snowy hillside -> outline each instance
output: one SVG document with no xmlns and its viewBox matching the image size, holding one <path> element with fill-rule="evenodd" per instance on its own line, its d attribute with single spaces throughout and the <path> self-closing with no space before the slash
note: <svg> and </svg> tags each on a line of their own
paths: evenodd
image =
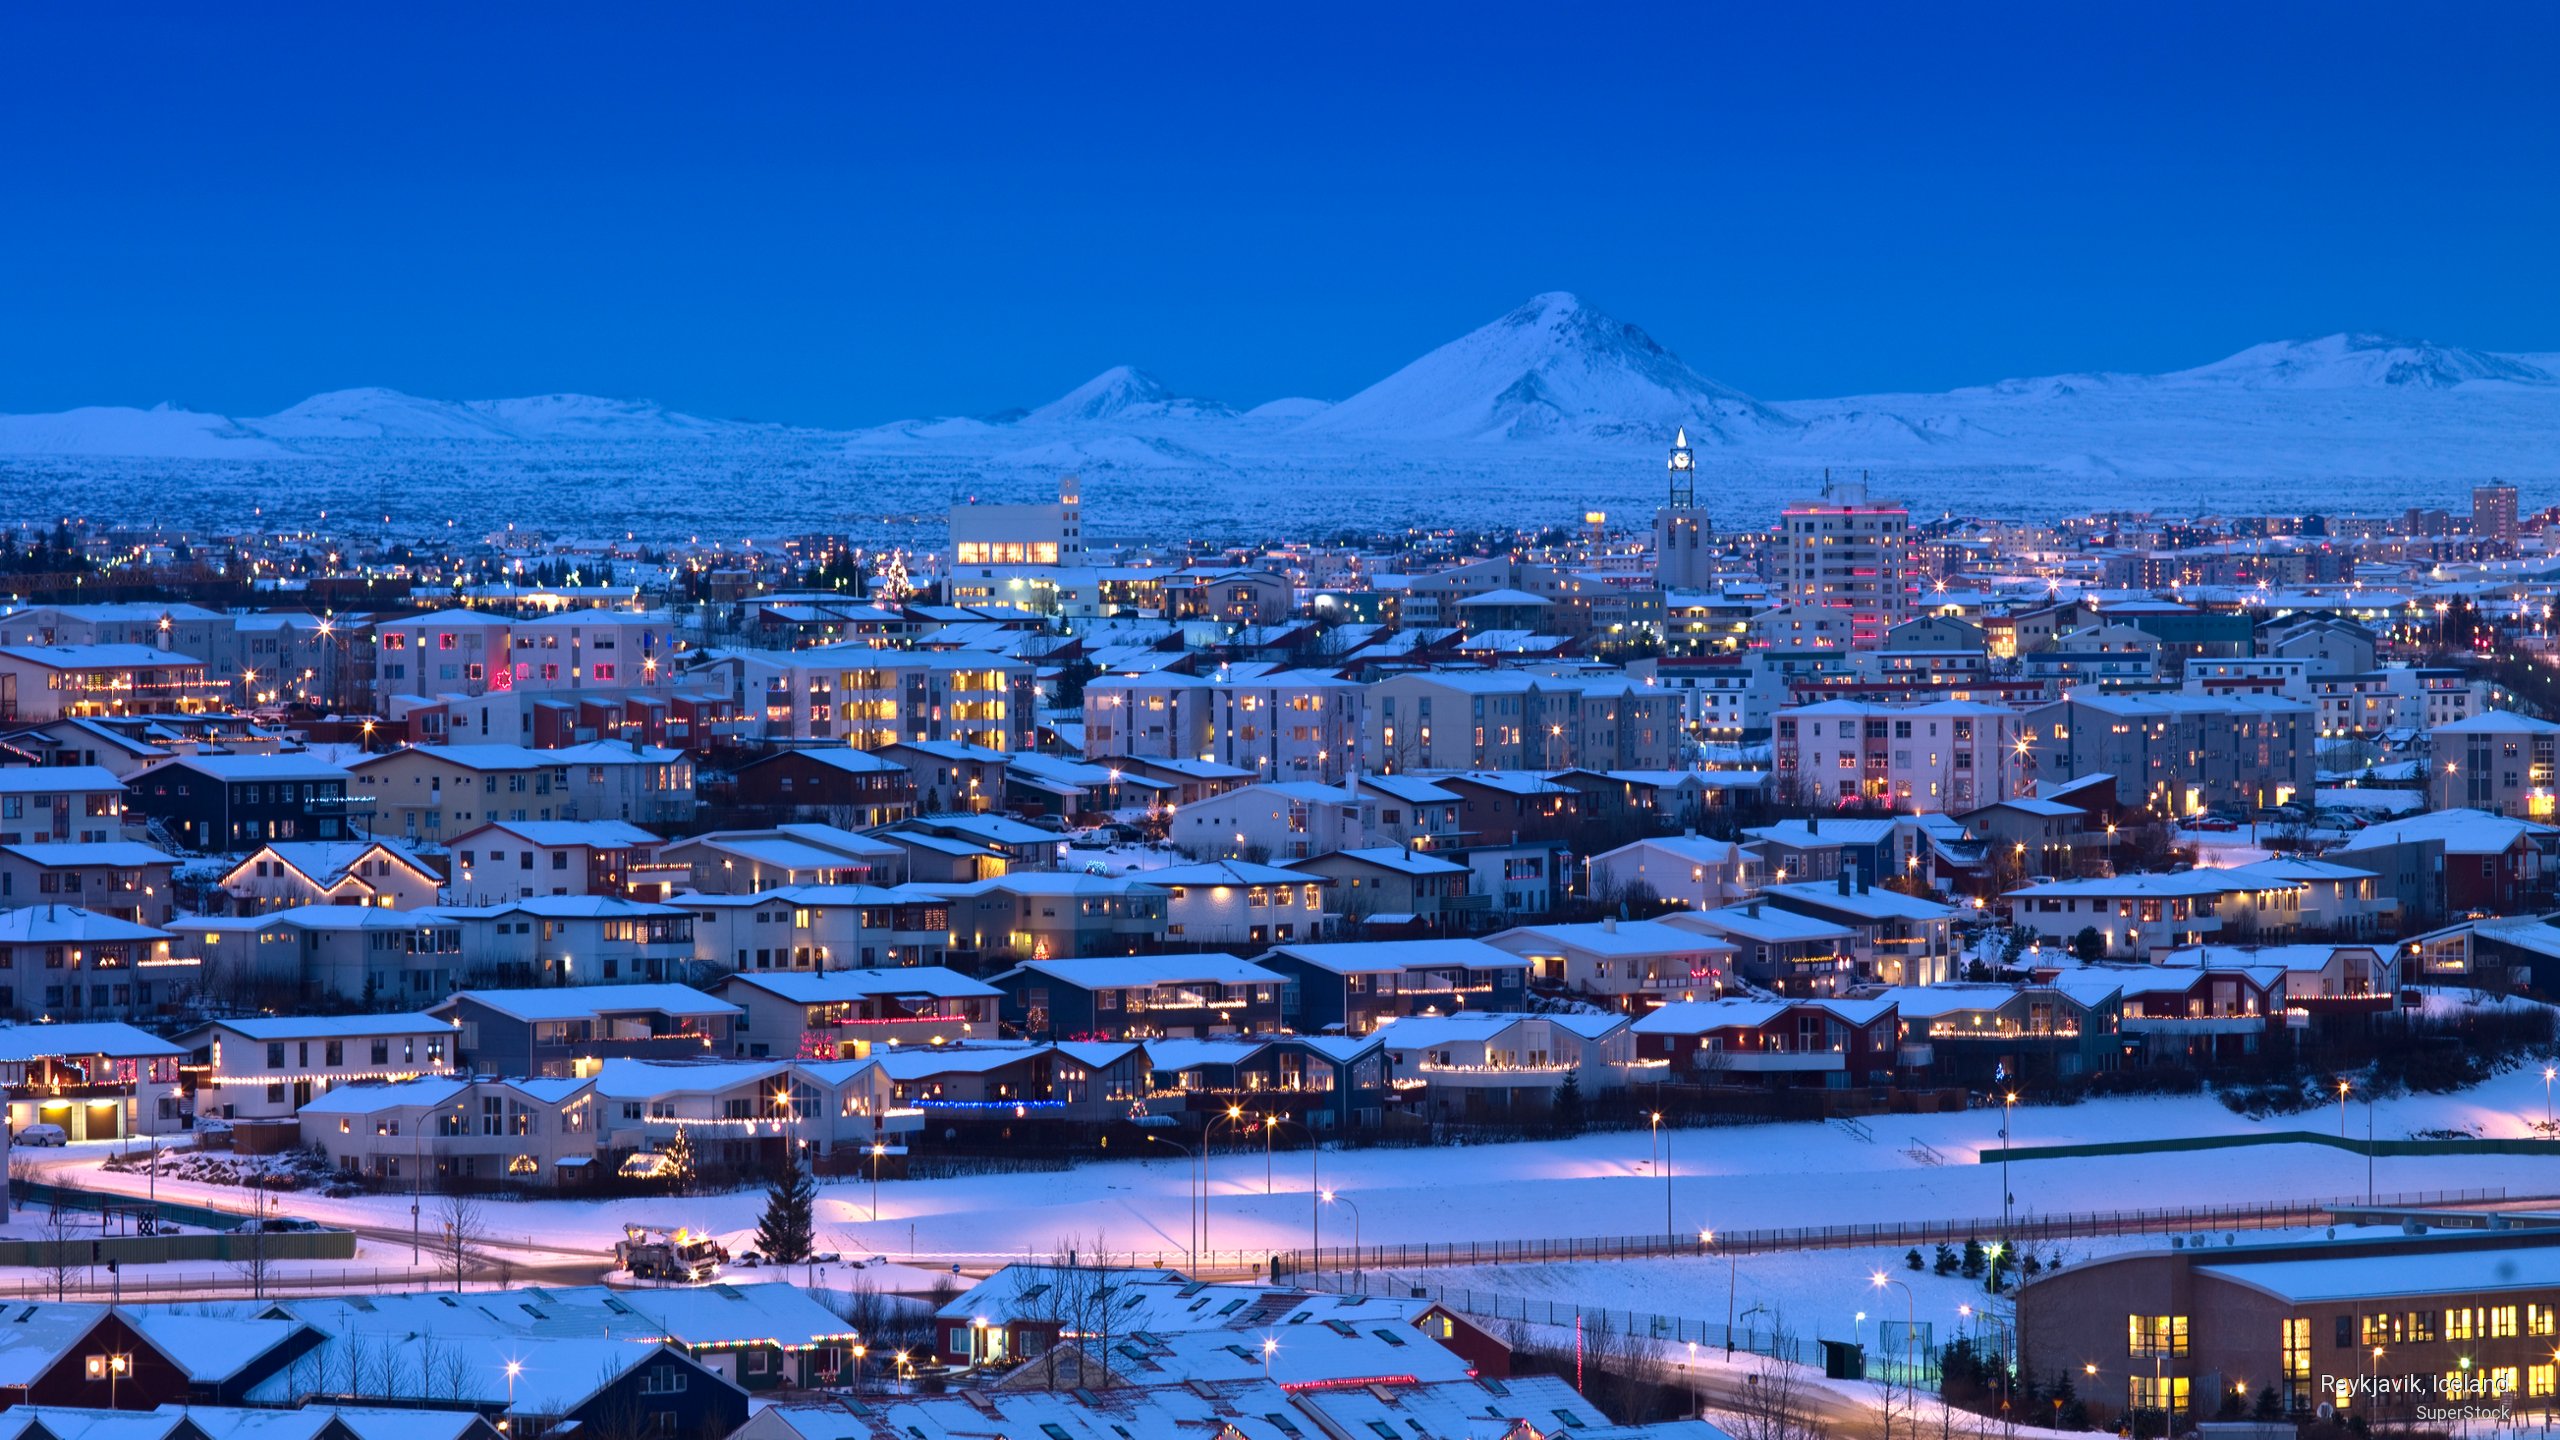
<svg viewBox="0 0 2560 1440">
<path fill-rule="evenodd" d="M 1185 395 L 1138 368 L 1116 366 L 1043 405 L 986 416 L 921 418 L 842 433 L 699 419 L 644 402 L 575 395 L 446 402 L 378 388 L 329 392 L 264 418 L 240 420 L 164 407 L 0 416 L 0 483 L 37 513 L 128 512 L 221 525 L 262 507 L 399 506 L 397 476 L 432 473 L 439 505 L 471 504 L 529 523 L 684 534 L 789 524 L 930 547 L 954 493 L 1047 494 L 1061 472 L 1082 473 L 1097 535 L 1197 534 L 1241 538 L 1413 524 L 1536 524 L 1588 508 L 1639 516 L 1659 499 L 1668 438 L 1683 425 L 1701 450 L 1701 495 L 1721 523 L 1752 526 L 1811 490 L 1825 470 L 1871 470 L 1876 488 L 1925 508 L 2042 516 L 2124 503 L 2167 510 L 2380 511 L 2460 500 L 2481 479 L 2560 482 L 2560 356 L 2500 354 L 2360 333 L 2278 342 L 2168 374 L 2080 373 L 2017 379 L 1945 392 L 1763 402 L 1702 374 L 1640 330 L 1560 293 L 1541 295 L 1335 404 L 1296 396 L 1239 409 Z M 753 496 L 728 525 L 704 515 L 703 495 Z"/>
<path fill-rule="evenodd" d="M 1031 427 L 1100 422 L 1154 420 L 1214 420 L 1231 418 L 1235 412 L 1221 402 L 1176 396 L 1156 378 L 1131 366 L 1114 366 L 1062 396 L 1023 415 L 1018 423 Z"/>
<path fill-rule="evenodd" d="M 645 441 L 712 437 L 744 427 L 669 412 L 651 402 L 566 394 L 498 400 L 457 402 L 426 399 L 378 386 L 323 393 L 272 416 L 238 422 L 246 428 L 281 440 L 358 440 L 541 443 L 560 441 Z"/>
<path fill-rule="evenodd" d="M 248 459 L 286 456 L 290 451 L 224 417 L 161 406 L 146 410 L 130 407 L 86 407 L 50 414 L 0 415 L 0 456 L 61 457 L 122 457 L 160 459 Z"/>
<path fill-rule="evenodd" d="M 1701 376 L 1639 328 L 1604 315 L 1565 292 L 1551 292 L 1436 350 L 1306 422 L 1305 432 L 1407 442 L 1495 439 L 1569 440 L 1642 434 L 1650 440 L 1684 424 L 1701 437 L 1735 443 L 1796 428 L 1793 421 L 1739 391 Z"/>
</svg>

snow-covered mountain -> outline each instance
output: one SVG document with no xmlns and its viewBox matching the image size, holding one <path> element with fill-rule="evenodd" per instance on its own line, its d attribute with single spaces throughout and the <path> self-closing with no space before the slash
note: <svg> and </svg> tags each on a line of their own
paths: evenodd
<svg viewBox="0 0 2560 1440">
<path fill-rule="evenodd" d="M 57 413 L 0 415 L 0 457 L 120 457 L 150 459 L 259 459 L 287 457 L 292 451 L 226 417 L 164 406 L 147 409 L 117 406 L 83 407 Z"/>
<path fill-rule="evenodd" d="M 1613 319 L 1564 292 L 1550 292 L 1433 351 L 1304 423 L 1304 432 L 1381 441 L 1436 442 L 1490 440 L 1572 441 L 1642 435 L 1651 440 L 1685 424 L 1703 440 L 1735 441 L 1797 429 L 1797 422 L 1733 388 L 1702 376 L 1636 326 Z"/>
<path fill-rule="evenodd" d="M 2343 333 L 2316 338 L 2257 345 L 2210 364 L 2157 377 L 2165 385 L 2227 385 L 2260 390 L 2333 390 L 2388 386 L 2443 390 L 2474 382 L 2498 382 L 2542 386 L 2560 384 L 2560 377 L 2527 359 L 2373 334 Z"/>
<path fill-rule="evenodd" d="M 1016 423 L 1034 427 L 1112 422 L 1223 420 L 1234 417 L 1234 409 L 1218 401 L 1178 396 L 1153 376 L 1125 364 L 1106 370 L 1054 400 L 1024 413 Z"/>
<path fill-rule="evenodd" d="M 1563 509 L 1643 514 L 1659 497 L 1663 448 L 1682 425 L 1701 450 L 1701 495 L 1722 520 L 1748 524 L 1808 492 L 1825 469 L 1871 470 L 1876 487 L 1921 505 L 2035 516 L 2103 506 L 2383 511 L 2458 498 L 2490 475 L 2560 489 L 2560 354 L 2502 354 L 2355 332 L 2274 343 L 2164 375 L 2096 372 L 2007 380 L 1949 391 L 1764 402 L 1702 374 L 1640 330 L 1560 293 L 1539 296 L 1337 403 L 1291 396 L 1244 409 L 1186 396 L 1135 367 L 1115 367 L 1037 408 L 904 421 L 845 433 L 705 420 L 646 403 L 576 395 L 445 402 L 378 388 L 329 392 L 262 419 L 111 407 L 0 417 L 0 488 L 33 514 L 129 511 L 225 523 L 276 507 L 368 507 L 412 460 L 437 466 L 436 505 L 470 504 L 530 522 L 688 533 L 707 527 L 701 496 L 717 491 L 744 526 L 785 523 L 913 539 L 960 490 L 1046 494 L 1060 472 L 1081 472 L 1097 533 L 1264 536 L 1396 523 L 1543 523 Z"/>
<path fill-rule="evenodd" d="M 463 402 L 426 399 L 381 387 L 365 387 L 317 394 L 275 415 L 237 422 L 249 430 L 286 441 L 440 441 L 520 444 L 562 441 L 640 441 L 711 437 L 746 427 L 669 412 L 652 402 L 568 394 Z"/>
</svg>

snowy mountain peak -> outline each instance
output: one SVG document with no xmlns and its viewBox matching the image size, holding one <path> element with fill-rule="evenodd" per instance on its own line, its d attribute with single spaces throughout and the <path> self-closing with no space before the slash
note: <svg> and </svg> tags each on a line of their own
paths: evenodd
<svg viewBox="0 0 2560 1440">
<path fill-rule="evenodd" d="M 2353 332 L 2252 346 L 2222 360 L 2161 377 L 2166 381 L 2231 385 L 2254 389 L 2349 389 L 2382 386 L 2445 389 L 2480 380 L 2529 385 L 2560 385 L 2560 379 L 2541 367 L 2510 356 L 2378 334 Z"/>
<path fill-rule="evenodd" d="M 1209 418 L 1231 414 L 1230 408 L 1217 401 L 1177 396 L 1157 378 L 1132 366 L 1120 365 L 1110 368 L 1054 400 L 1028 411 L 1020 423 L 1039 425 L 1161 418 Z"/>
<path fill-rule="evenodd" d="M 287 439 L 503 440 L 513 438 L 504 428 L 465 404 L 417 397 L 384 387 L 360 387 L 316 394 L 274 415 L 242 422 L 262 434 Z"/>
<path fill-rule="evenodd" d="M 1796 422 L 1741 392 L 1700 375 L 1637 326 L 1614 319 L 1563 291 L 1541 294 L 1486 325 L 1443 346 L 1307 422 L 1308 430 L 1427 440 L 1594 438 L 1661 431 L 1694 422 L 1718 441 L 1731 442 L 1744 434 L 1794 430 Z"/>
</svg>

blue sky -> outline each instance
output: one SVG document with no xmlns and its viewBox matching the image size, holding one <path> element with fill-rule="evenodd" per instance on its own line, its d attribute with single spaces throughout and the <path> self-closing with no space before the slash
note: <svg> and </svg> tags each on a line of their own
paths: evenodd
<svg viewBox="0 0 2560 1440">
<path fill-rule="evenodd" d="M 2550 89 L 2560 11 L 2548 6 L 1222 6 L 6 7 L 0 25 L 0 412 L 153 401 L 262 414 L 318 390 L 370 383 L 458 399 L 566 390 L 651 397 L 692 412 L 838 425 L 1038 403 L 1113 362 L 1138 363 L 1181 390 L 1250 403 L 1290 393 L 1340 397 L 1539 290 L 1566 289 L 1648 329 L 1704 372 L 1768 398 L 1942 387 L 2060 369 L 2168 369 L 2283 336 L 2372 328 L 2490 348 L 2560 350 L 2560 287 L 2552 283 L 2560 129 Z"/>
</svg>

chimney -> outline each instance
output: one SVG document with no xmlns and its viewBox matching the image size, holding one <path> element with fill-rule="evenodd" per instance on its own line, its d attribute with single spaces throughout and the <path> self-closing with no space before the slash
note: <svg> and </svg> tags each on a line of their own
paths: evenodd
<svg viewBox="0 0 2560 1440">
<path fill-rule="evenodd" d="M 1604 916 L 1600 922 L 1604 933 L 1615 934 L 1617 927 L 1617 920 L 1615 916 Z"/>
<path fill-rule="evenodd" d="M 1807 816 L 1806 825 L 1808 834 L 1819 834 L 1819 814 Z"/>
<path fill-rule="evenodd" d="M 1856 891 L 1860 894 L 1870 893 L 1871 887 L 1871 877 L 1864 868 L 1857 871 L 1856 882 Z"/>
<path fill-rule="evenodd" d="M 1843 896 L 1851 895 L 1856 868 L 1854 862 L 1846 862 L 1837 874 L 1837 893 Z"/>
</svg>

